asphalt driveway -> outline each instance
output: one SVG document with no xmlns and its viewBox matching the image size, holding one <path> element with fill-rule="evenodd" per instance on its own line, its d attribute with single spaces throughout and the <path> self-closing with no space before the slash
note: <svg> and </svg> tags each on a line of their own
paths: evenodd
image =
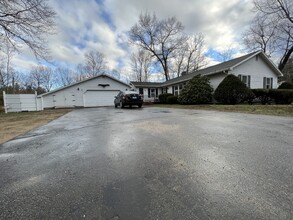
<svg viewBox="0 0 293 220">
<path fill-rule="evenodd" d="M 0 146 L 0 219 L 145 219 L 293 219 L 293 122 L 292 118 L 206 111 L 169 109 L 150 107 L 140 109 L 136 108 L 128 109 L 100 108 L 75 110 L 50 123 Z"/>
</svg>

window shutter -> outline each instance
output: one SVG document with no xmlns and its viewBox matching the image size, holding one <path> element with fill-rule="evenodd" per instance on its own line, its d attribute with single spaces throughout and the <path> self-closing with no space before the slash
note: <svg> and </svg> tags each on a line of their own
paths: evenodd
<svg viewBox="0 0 293 220">
<path fill-rule="evenodd" d="M 273 86 L 273 78 L 271 78 L 271 82 L 269 83 L 271 83 L 270 87 L 272 90 Z"/>
<path fill-rule="evenodd" d="M 172 86 L 172 93 L 174 96 L 174 86 Z"/>
<path fill-rule="evenodd" d="M 250 88 L 250 84 L 252 83 L 250 83 L 251 77 L 249 74 L 248 77 L 247 87 Z"/>
<path fill-rule="evenodd" d="M 156 97 L 158 97 L 158 88 L 156 88 Z"/>
<path fill-rule="evenodd" d="M 263 80 L 263 88 L 266 89 L 266 77 L 264 77 Z"/>
<path fill-rule="evenodd" d="M 150 98 L 150 88 L 148 88 L 148 98 Z"/>
</svg>

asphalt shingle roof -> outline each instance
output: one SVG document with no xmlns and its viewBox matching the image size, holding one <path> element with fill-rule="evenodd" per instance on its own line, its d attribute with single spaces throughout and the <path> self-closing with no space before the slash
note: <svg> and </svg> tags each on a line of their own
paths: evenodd
<svg viewBox="0 0 293 220">
<path fill-rule="evenodd" d="M 134 86 L 139 87 L 162 87 L 176 84 L 181 82 L 185 82 L 193 78 L 194 76 L 199 75 L 203 75 L 207 76 L 211 75 L 230 70 L 250 58 L 255 56 L 256 55 L 261 55 L 268 64 L 270 66 L 274 69 L 275 73 L 279 76 L 283 75 L 282 74 L 272 62 L 266 56 L 262 51 L 256 51 L 246 55 L 227 61 L 222 63 L 198 70 L 189 74 L 185 75 L 175 78 L 169 80 L 162 83 L 154 82 L 131 82 Z"/>
<path fill-rule="evenodd" d="M 219 64 L 195 71 L 195 72 L 185 75 L 175 78 L 174 78 L 163 83 L 163 86 L 168 85 L 174 84 L 180 82 L 186 81 L 192 79 L 194 76 L 199 75 L 210 75 L 224 71 L 229 69 L 245 60 L 254 54 L 256 54 L 260 52 L 258 51 L 256 52 L 250 53 L 246 55 L 227 61 Z"/>
</svg>

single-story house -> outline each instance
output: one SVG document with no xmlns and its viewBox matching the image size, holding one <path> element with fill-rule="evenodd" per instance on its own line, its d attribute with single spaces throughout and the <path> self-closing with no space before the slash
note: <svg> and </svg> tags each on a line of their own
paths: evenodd
<svg viewBox="0 0 293 220">
<path fill-rule="evenodd" d="M 114 98 L 121 90 L 126 91 L 124 90 L 130 89 L 130 85 L 117 79 L 105 74 L 101 74 L 91 78 L 78 82 L 69 85 L 43 94 L 37 97 L 42 100 L 42 104 L 43 108 L 52 108 L 75 107 L 91 107 L 106 106 L 110 106 L 114 105 Z"/>
<path fill-rule="evenodd" d="M 159 95 L 163 93 L 170 93 L 174 95 L 179 95 L 181 91 L 188 81 L 197 75 L 205 76 L 209 77 L 211 86 L 216 89 L 222 80 L 229 74 L 233 74 L 239 77 L 241 81 L 245 83 L 247 87 L 254 89 L 259 88 L 278 88 L 278 77 L 282 76 L 282 74 L 271 60 L 261 51 L 257 51 L 252 53 L 251 53 L 219 64 L 202 69 L 196 71 L 192 73 L 175 78 L 171 79 L 161 83 L 147 82 L 131 82 L 143 96 L 145 101 L 156 101 Z"/>
</svg>

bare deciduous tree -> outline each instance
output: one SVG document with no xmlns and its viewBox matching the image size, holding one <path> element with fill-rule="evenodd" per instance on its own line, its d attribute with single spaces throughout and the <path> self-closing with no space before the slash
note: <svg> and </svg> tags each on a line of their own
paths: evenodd
<svg viewBox="0 0 293 220">
<path fill-rule="evenodd" d="M 74 72 L 71 69 L 62 67 L 59 67 L 55 69 L 56 83 L 60 86 L 66 86 L 76 81 L 74 76 Z"/>
<path fill-rule="evenodd" d="M 51 68 L 47 67 L 44 67 L 43 70 L 43 86 L 48 93 L 52 88 L 56 80 L 55 77 L 54 72 Z"/>
<path fill-rule="evenodd" d="M 104 73 L 107 67 L 105 58 L 103 54 L 97 51 L 90 51 L 90 52 L 85 54 L 85 60 L 86 60 L 85 64 L 84 68 L 85 67 L 87 77 L 93 77 L 98 75 Z"/>
<path fill-rule="evenodd" d="M 277 22 L 274 20 L 269 20 L 259 16 L 255 16 L 255 22 L 252 23 L 247 31 L 245 32 L 244 37 L 244 42 L 247 47 L 248 48 L 252 51 L 259 49 L 263 50 L 265 54 L 269 56 L 276 51 L 277 47 L 277 31 L 276 26 L 277 28 Z"/>
<path fill-rule="evenodd" d="M 8 44 L 12 45 L 16 50 L 20 49 L 21 45 L 26 45 L 32 50 L 36 57 L 46 58 L 48 54 L 47 55 L 46 42 L 44 36 L 48 34 L 51 34 L 54 26 L 54 21 L 56 14 L 52 8 L 47 4 L 47 0 L 32 0 L 28 1 L 20 0 L 0 0 L 0 39 L 4 44 L 3 40 L 4 38 L 8 39 Z"/>
<path fill-rule="evenodd" d="M 7 78 L 8 78 L 4 62 L 2 61 L 0 64 L 0 88 L 3 89 L 1 88 L 6 88 L 8 85 Z"/>
<path fill-rule="evenodd" d="M 4 42 L 0 52 L 1 62 L 1 81 L 2 87 L 7 89 L 9 85 L 11 87 L 10 91 L 13 93 L 15 93 L 15 86 L 17 82 L 19 79 L 19 75 L 15 70 L 13 67 L 13 63 L 12 63 L 14 55 L 15 55 L 15 50 L 11 45 L 7 43 L 8 39 L 7 38 L 3 38 Z"/>
<path fill-rule="evenodd" d="M 252 23 L 250 29 L 246 34 L 245 41 L 246 45 L 250 48 L 259 49 L 263 50 L 269 55 L 274 53 L 280 57 L 278 68 L 282 71 L 289 59 L 293 53 L 293 33 L 292 29 L 293 21 L 293 4 L 291 0 L 254 0 L 254 4 L 257 14 Z"/>
<path fill-rule="evenodd" d="M 139 15 L 139 20 L 131 29 L 129 33 L 130 38 L 130 42 L 151 53 L 156 59 L 160 64 L 163 70 L 166 81 L 170 78 L 169 74 L 170 68 L 170 59 L 172 59 L 175 54 L 175 51 L 182 46 L 183 43 L 186 39 L 182 32 L 184 28 L 182 24 L 174 17 L 162 20 L 158 20 L 154 13 L 153 17 L 147 13 Z"/>
<path fill-rule="evenodd" d="M 82 64 L 78 64 L 75 69 L 74 80 L 74 81 L 79 82 L 77 81 L 81 81 L 85 79 L 86 79 L 86 69 L 84 65 Z"/>
<path fill-rule="evenodd" d="M 138 53 L 133 53 L 131 56 L 131 66 L 132 72 L 136 81 L 143 82 L 147 82 L 149 78 L 151 63 L 152 65 L 152 61 L 150 53 L 148 51 L 142 50 L 141 49 L 136 52 Z"/>
<path fill-rule="evenodd" d="M 293 84 L 293 56 L 291 59 L 290 57 L 283 70 L 284 77 L 283 78 L 283 79 L 289 82 L 292 82 Z"/>
<path fill-rule="evenodd" d="M 54 84 L 54 73 L 52 69 L 48 67 L 39 65 L 32 68 L 31 72 L 30 70 L 30 74 L 29 78 L 31 86 L 37 89 L 44 88 L 47 92 L 51 90 L 51 89 Z"/>
<path fill-rule="evenodd" d="M 28 80 L 28 84 L 31 84 L 31 86 L 38 89 L 39 88 L 41 88 L 43 82 L 43 78 L 42 71 L 40 71 L 41 66 L 35 66 L 31 69 Z"/>
<path fill-rule="evenodd" d="M 175 63 L 175 70 L 177 74 L 177 78 L 184 71 L 186 75 L 201 68 L 206 65 L 204 53 L 203 49 L 204 45 L 204 36 L 201 34 L 197 34 L 192 36 L 188 36 L 186 41 L 180 48 L 176 53 L 175 60 L 174 65 Z"/>
</svg>

